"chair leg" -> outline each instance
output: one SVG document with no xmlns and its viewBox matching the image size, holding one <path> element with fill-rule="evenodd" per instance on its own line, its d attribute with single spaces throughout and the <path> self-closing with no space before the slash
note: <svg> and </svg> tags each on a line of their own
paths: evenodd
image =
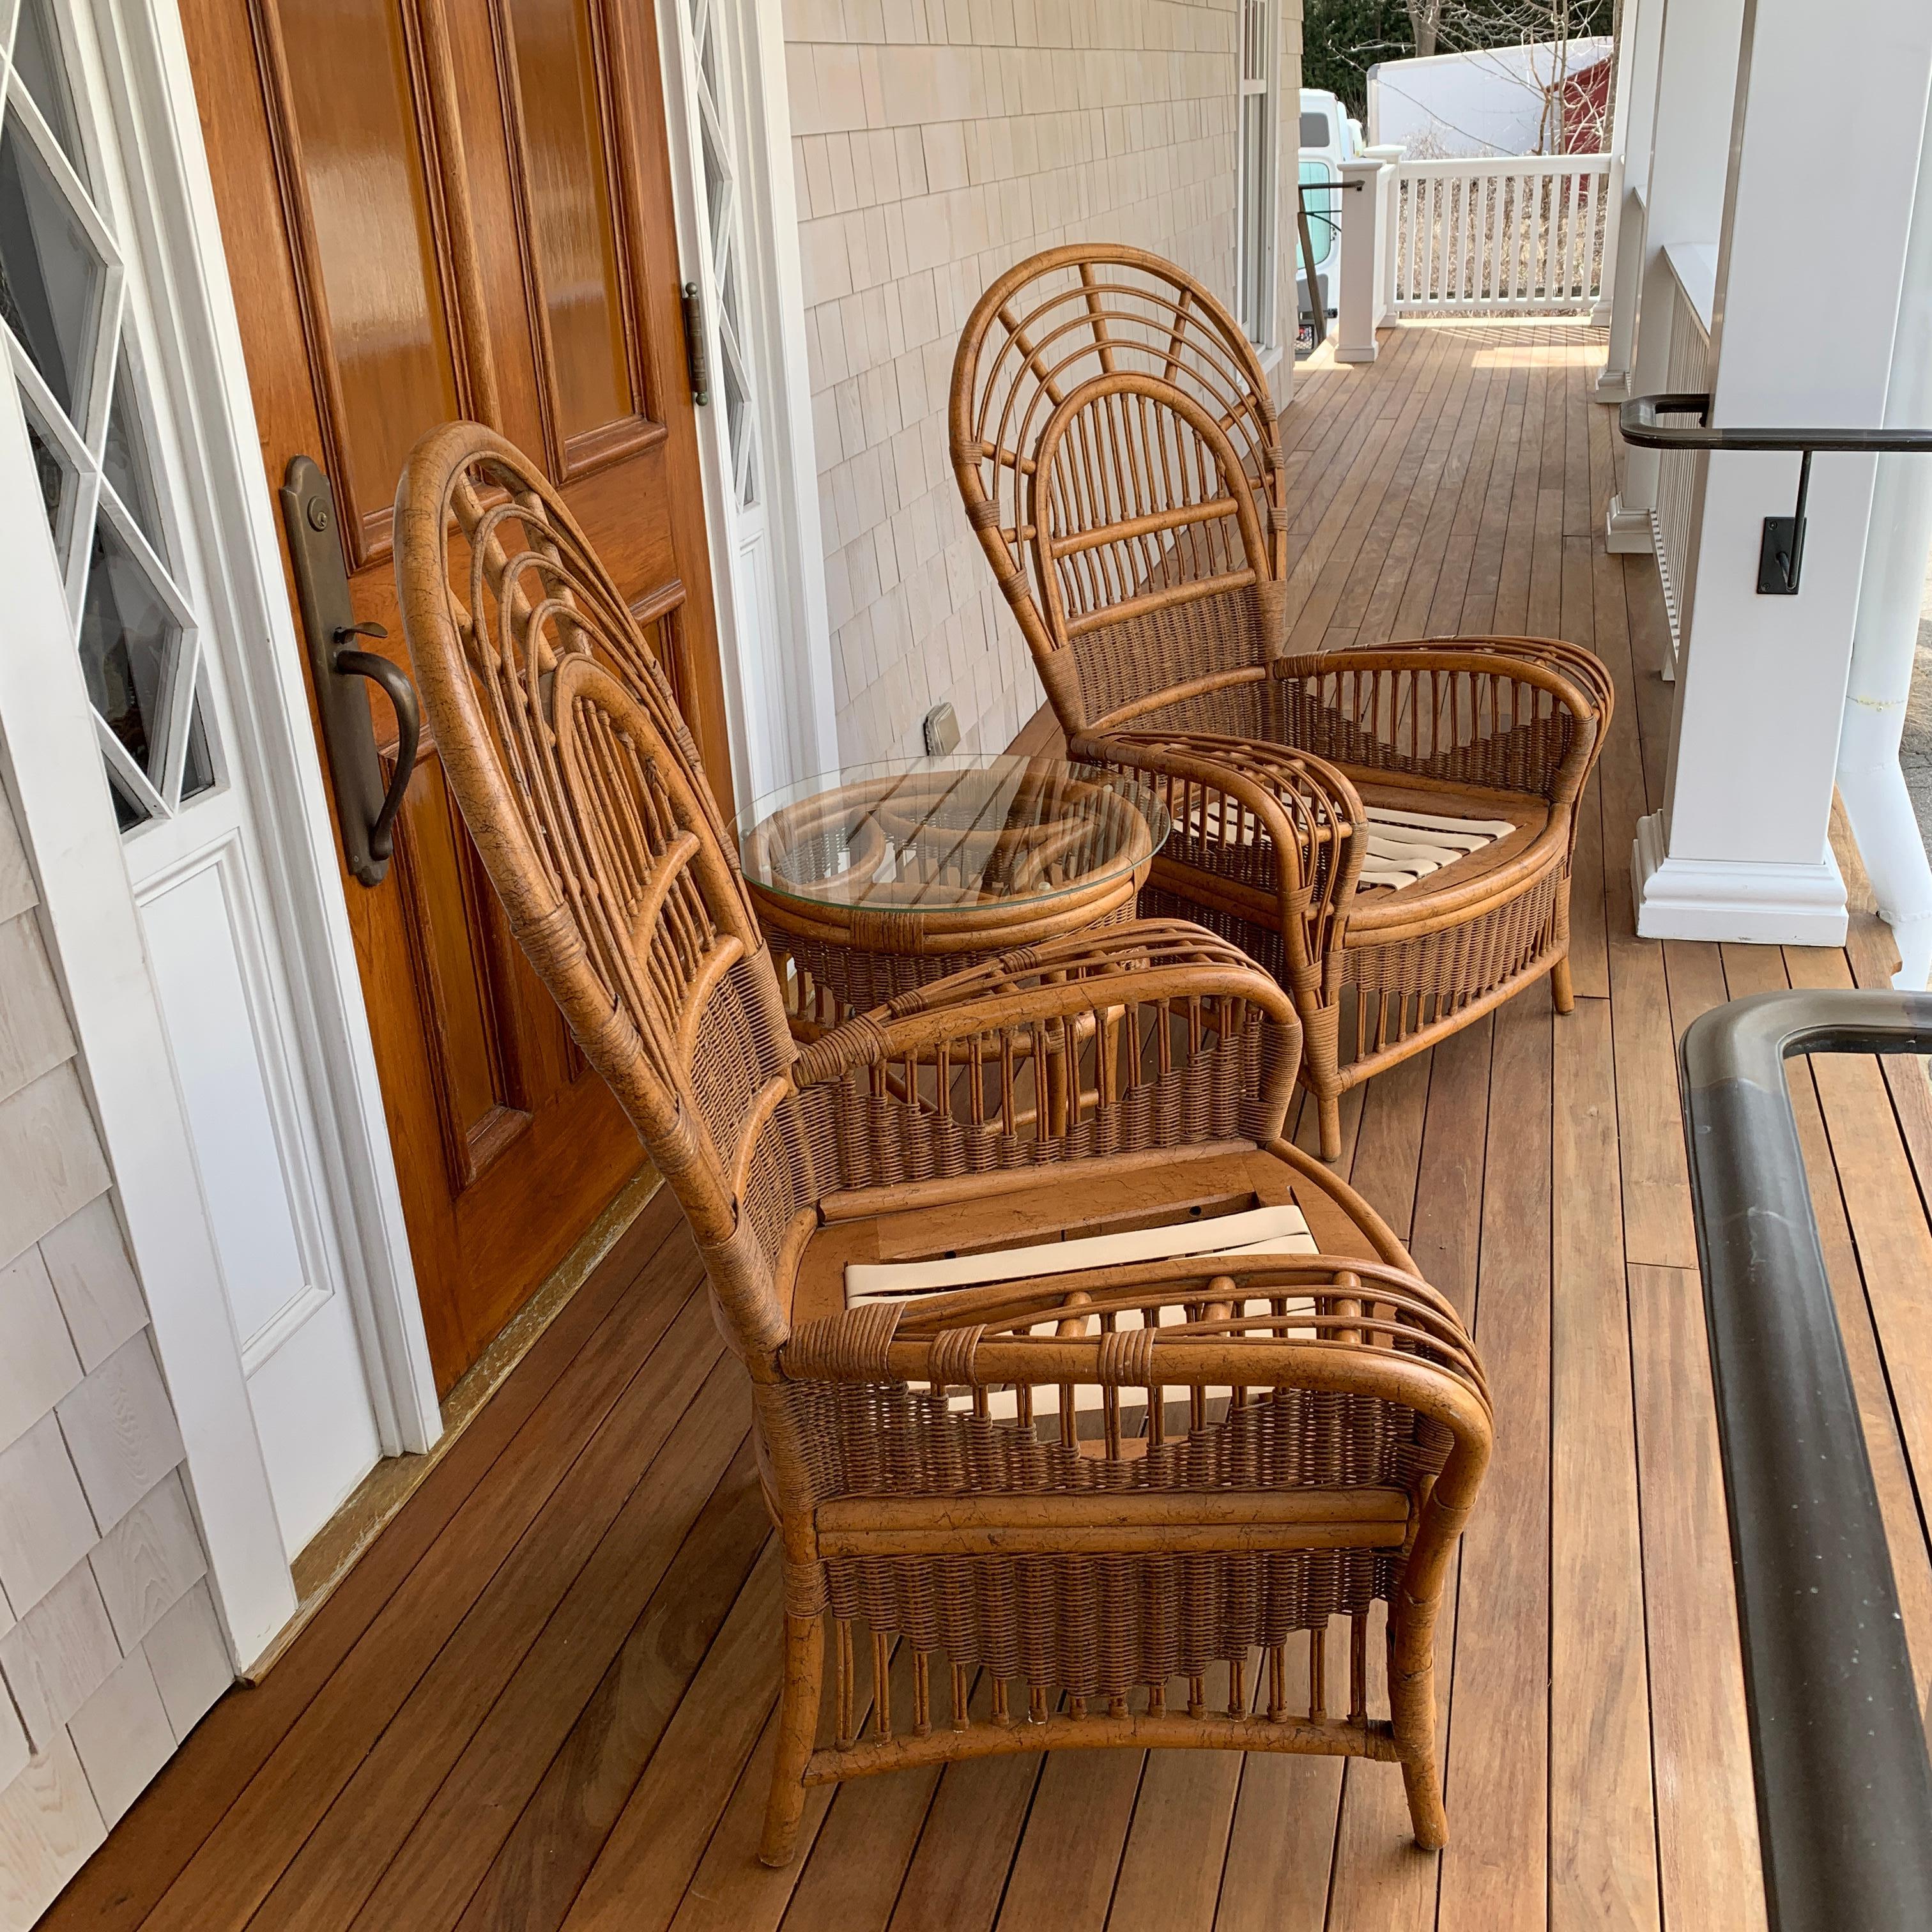
<svg viewBox="0 0 1932 1932">
<path fill-rule="evenodd" d="M 785 1620 L 784 1678 L 772 1783 L 759 1856 L 766 1866 L 781 1868 L 792 1860 L 806 1793 L 803 1778 L 818 1730 L 824 1660 L 824 1619 L 788 1614 Z"/>
<path fill-rule="evenodd" d="M 1388 1666 L 1388 1688 L 1394 1738 L 1400 1750 L 1405 1789 L 1416 1843 L 1425 1851 L 1440 1851 L 1448 1843 L 1448 1826 L 1437 1750 L 1432 1628 L 1405 1632 L 1408 1641 L 1391 1640 Z M 1403 1668 L 1403 1653 L 1408 1653 L 1410 1667 Z M 1411 1646 L 1420 1637 L 1420 1656 Z"/>
<path fill-rule="evenodd" d="M 1311 993 L 1297 994 L 1296 1002 L 1304 1025 L 1304 1077 L 1317 1103 L 1321 1158 L 1330 1163 L 1340 1160 L 1342 1150 L 1340 1106 L 1342 1088 L 1339 1060 L 1340 1004 L 1320 1006 Z"/>
<path fill-rule="evenodd" d="M 1558 884 L 1552 938 L 1560 950 L 1558 959 L 1552 970 L 1551 982 L 1553 1004 L 1557 1012 L 1565 1016 L 1574 1011 L 1574 996 L 1568 946 L 1570 928 L 1571 879 L 1567 871 Z"/>
<path fill-rule="evenodd" d="M 1551 986 L 1553 1004 L 1557 1013 L 1568 1015 L 1574 1010 L 1574 998 L 1570 962 L 1566 952 L 1553 966 L 1551 974 Z"/>
<path fill-rule="evenodd" d="M 1317 1094 L 1321 1158 L 1326 1162 L 1333 1164 L 1340 1160 L 1342 1150 L 1340 1109 L 1340 1090 Z"/>
<path fill-rule="evenodd" d="M 1415 1842 L 1425 1852 L 1439 1852 L 1448 1844 L 1448 1822 L 1443 1802 L 1439 1772 L 1432 1745 L 1425 1758 L 1403 1760 L 1402 1771 Z"/>
</svg>

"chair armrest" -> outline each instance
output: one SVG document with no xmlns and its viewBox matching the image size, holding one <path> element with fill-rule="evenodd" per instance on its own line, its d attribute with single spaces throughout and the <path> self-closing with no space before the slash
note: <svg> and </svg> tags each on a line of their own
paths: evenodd
<svg viewBox="0 0 1932 1932">
<path fill-rule="evenodd" d="M 1294 1495 L 1303 1490 L 1402 1490 L 1411 1503 L 1398 1563 L 1402 1604 L 1426 1608 L 1441 1593 L 1447 1559 L 1471 1512 L 1492 1449 L 1494 1415 L 1479 1359 L 1452 1306 L 1410 1271 L 1321 1257 L 1148 1264 L 850 1310 L 801 1326 L 779 1352 L 780 1400 L 817 1446 L 806 1481 L 813 1493 L 812 1525 L 797 1540 L 816 1554 L 820 1505 L 843 1504 L 842 1529 L 864 1531 L 890 1499 L 992 1502 L 1052 1492 L 1091 1498 L 1095 1524 L 1118 1530 L 1120 1510 L 1108 1500 L 1157 1456 L 1170 1457 L 1144 1492 Z M 1391 1674 L 1399 1687 L 1428 1671 L 1428 1647 L 1403 1622 L 1392 1622 Z M 923 1512 L 935 1547 L 970 1548 L 970 1527 L 942 1509 Z M 1041 1442 L 1034 1395 L 1052 1389 L 1059 1442 Z M 1190 1394 L 1185 1434 L 1166 1432 L 1168 1390 Z M 1130 1439 L 1133 1410 L 1122 1391 L 1145 1390 L 1147 1439 Z M 1070 1456 L 1104 1460 L 1090 1482 L 1066 1481 Z M 1008 1418 L 996 1420 L 989 1390 L 1013 1390 Z M 1083 1439 L 1076 1416 L 1084 1409 L 1102 1432 Z M 974 1392 L 971 1414 L 953 1406 L 961 1387 Z M 1312 1397 L 1282 1406 L 1263 1390 Z M 1143 1325 L 1117 1325 L 1131 1310 Z M 1209 1401 L 1231 1398 L 1217 1418 Z"/>
<path fill-rule="evenodd" d="M 852 1308 L 800 1327 L 782 1352 L 781 1375 L 793 1381 L 896 1382 L 955 1388 L 1292 1388 L 1370 1396 L 1419 1412 L 1458 1433 L 1486 1432 L 1492 1409 L 1481 1362 L 1452 1305 L 1412 1272 L 1386 1265 L 1316 1256 L 1142 1262 Z M 1138 1316 L 1139 1326 L 1114 1325 L 1125 1314 Z"/>
<path fill-rule="evenodd" d="M 1277 1139 L 1292 1093 L 1301 1044 L 1301 1027 L 1289 996 L 1232 944 L 1184 921 L 1135 921 L 1029 946 L 912 992 L 835 1028 L 801 1048 L 792 1072 L 796 1090 L 832 1088 L 844 1186 L 864 1186 L 905 1178 L 975 1172 L 1221 1138 Z"/>
<path fill-rule="evenodd" d="M 1080 738 L 1076 753 L 1149 779 L 1174 821 L 1166 858 L 1276 896 L 1292 978 L 1304 978 L 1325 1004 L 1335 996 L 1342 934 L 1363 862 L 1362 802 L 1346 772 L 1300 746 L 1208 733 L 1126 729 Z"/>
<path fill-rule="evenodd" d="M 1607 670 L 1594 654 L 1565 640 L 1498 637 L 1424 640 L 1282 658 L 1271 668 L 1284 688 L 1286 738 L 1351 768 L 1438 778 L 1468 785 L 1539 796 L 1556 812 L 1569 812 L 1600 750 L 1615 701 Z"/>
<path fill-rule="evenodd" d="M 1460 638 L 1435 637 L 1413 641 L 1418 647 L 1474 653 L 1546 667 L 1567 680 L 1594 706 L 1598 714 L 1600 736 L 1606 731 L 1615 710 L 1616 689 L 1607 665 L 1592 650 L 1566 640 L 1509 635 Z"/>
<path fill-rule="evenodd" d="M 1240 949 L 1202 927 L 1180 920 L 1138 920 L 1022 948 L 905 993 L 867 1013 L 855 1016 L 802 1048 L 794 1072 L 801 1089 L 857 1069 L 1038 1023 L 1109 1014 L 1130 1004 L 1148 1006 L 1210 999 L 1241 1000 L 1257 1007 L 1270 1023 L 1300 1034 L 1292 1001 Z"/>
</svg>

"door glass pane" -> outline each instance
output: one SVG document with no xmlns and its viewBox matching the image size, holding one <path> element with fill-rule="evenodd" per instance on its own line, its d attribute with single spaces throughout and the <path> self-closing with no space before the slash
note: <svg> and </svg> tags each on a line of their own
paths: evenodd
<svg viewBox="0 0 1932 1932">
<path fill-rule="evenodd" d="M 706 205 L 714 235 L 718 232 L 727 212 L 727 201 L 730 185 L 730 174 L 725 159 L 720 152 L 717 133 L 708 120 L 701 130 L 701 146 L 705 177 Z"/>
<path fill-rule="evenodd" d="M 583 0 L 510 0 L 530 228 L 549 317 L 559 428 L 565 440 L 632 416 L 634 408 L 624 338 L 622 301 L 602 122 L 595 45 Z"/>
<path fill-rule="evenodd" d="M 64 569 L 68 559 L 78 480 L 74 469 L 51 432 L 36 419 L 36 413 L 23 394 L 21 398 L 37 478 L 56 551 Z"/>
<path fill-rule="evenodd" d="M 68 208 L 53 180 L 18 128 L 10 123 L 0 130 L 0 314 L 19 340 L 63 411 L 77 425 L 85 422 L 87 375 L 97 335 L 105 282 L 105 264 Z"/>
<path fill-rule="evenodd" d="M 74 106 L 62 64 L 58 55 L 58 42 L 44 0 L 22 0 L 14 56 L 14 68 L 68 160 L 84 182 L 87 178 L 77 134 Z"/>
<path fill-rule="evenodd" d="M 166 560 L 154 489 L 152 471 L 138 409 L 132 405 L 125 348 L 124 345 L 110 412 L 101 466 L 106 480 L 158 556 Z"/>
<path fill-rule="evenodd" d="M 214 782 L 214 768 L 204 723 L 201 698 L 197 692 L 190 718 L 190 733 L 181 789 L 181 799 L 184 801 L 212 788 Z"/>
<path fill-rule="evenodd" d="M 736 356 L 728 349 L 723 358 L 723 382 L 735 487 L 741 508 L 753 508 L 755 502 L 755 482 L 750 442 L 751 430 L 748 400 Z"/>
<path fill-rule="evenodd" d="M 161 784 L 160 746 L 168 670 L 182 633 L 173 615 L 134 555 L 104 517 L 97 521 L 80 637 L 80 651 L 89 699 L 105 722 L 158 787 Z"/>
<path fill-rule="evenodd" d="M 147 814 L 143 807 L 130 797 L 123 788 L 111 765 L 109 769 L 110 788 L 118 829 L 124 832 L 146 822 Z"/>
</svg>

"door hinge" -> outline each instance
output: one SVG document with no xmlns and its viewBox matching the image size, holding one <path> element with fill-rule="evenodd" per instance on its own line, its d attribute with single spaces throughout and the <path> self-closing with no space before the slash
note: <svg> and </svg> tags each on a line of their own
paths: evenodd
<svg viewBox="0 0 1932 1932">
<path fill-rule="evenodd" d="M 702 296 L 698 284 L 692 280 L 684 284 L 681 297 L 688 381 L 694 404 L 700 408 L 707 406 L 710 400 L 708 357 Z"/>
</svg>

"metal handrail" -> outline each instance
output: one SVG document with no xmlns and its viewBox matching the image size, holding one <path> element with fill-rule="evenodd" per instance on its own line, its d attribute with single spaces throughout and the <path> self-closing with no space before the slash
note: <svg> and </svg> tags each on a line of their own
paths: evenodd
<svg viewBox="0 0 1932 1932">
<path fill-rule="evenodd" d="M 1932 453 L 1932 430 L 1835 428 L 1772 429 L 1710 425 L 1707 421 L 1713 398 L 1708 393 L 1670 393 L 1636 397 L 1620 405 L 1618 416 L 1620 433 L 1630 444 L 1662 449 L 1699 449 L 1742 452 L 1827 452 Z M 1695 424 L 1664 424 L 1657 419 L 1664 414 L 1690 414 L 1699 418 Z"/>
<path fill-rule="evenodd" d="M 1686 1030 L 1680 1053 L 1683 1107 L 1732 1547 L 1765 1882 L 1772 1932 L 1922 1932 L 1932 1924 L 1932 1775 L 1886 1532 L 1815 1217 L 1783 1063 L 1790 1056 L 1825 1052 L 1932 1053 L 1932 994 L 1866 991 L 1773 992 L 1738 1000 L 1702 1016 Z"/>
<path fill-rule="evenodd" d="M 1618 430 L 1628 444 L 1661 450 L 1802 453 L 1797 495 L 1792 517 L 1764 518 L 1757 590 L 1760 595 L 1796 595 L 1800 584 L 1812 456 L 1816 452 L 1932 454 L 1932 430 L 1872 428 L 1772 429 L 1710 425 L 1708 420 L 1713 400 L 1708 393 L 1677 392 L 1644 395 L 1625 401 L 1618 410 Z M 1664 414 L 1694 416 L 1695 424 L 1664 424 L 1658 419 Z"/>
</svg>

